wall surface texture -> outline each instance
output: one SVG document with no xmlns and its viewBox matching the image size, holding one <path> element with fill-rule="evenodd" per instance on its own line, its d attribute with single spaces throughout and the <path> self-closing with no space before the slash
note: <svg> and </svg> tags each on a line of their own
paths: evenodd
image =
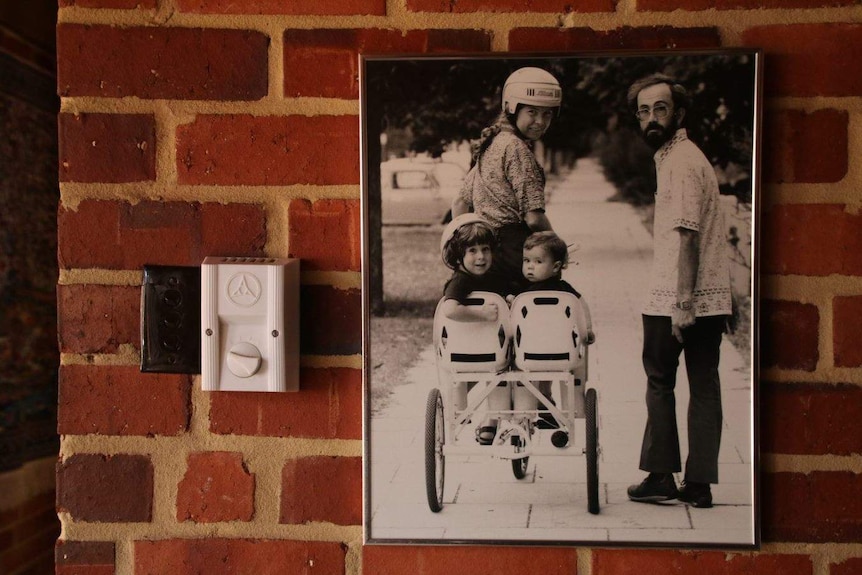
<svg viewBox="0 0 862 575">
<path fill-rule="evenodd" d="M 862 269 L 862 73 L 862 5 L 856 0 L 178 0 L 59 0 L 58 61 L 61 204 L 59 208 L 60 453 L 57 502 L 64 529 L 57 550 L 58 573 L 125 575 L 215 573 L 421 574 L 490 573 L 592 574 L 683 573 L 847 575 L 862 572 Z M 707 48 L 764 47 L 766 58 L 762 250 L 762 551 L 755 553 L 585 548 L 363 547 L 361 523 L 361 362 L 358 53 L 544 51 L 631 48 Z M 146 263 L 198 265 L 209 254 L 287 256 L 302 258 L 302 392 L 292 395 L 204 394 L 193 376 L 140 374 L 138 341 L 141 268 Z"/>
<path fill-rule="evenodd" d="M 51 0 L 35 0 L 27 5 L 0 2 L 0 187 L 0 574 L 15 575 L 50 572 L 53 561 L 53 544 L 61 527 L 54 509 L 54 468 L 59 441 L 56 430 L 58 353 L 56 341 L 56 213 L 59 196 L 57 169 L 57 136 L 54 122 L 60 102 L 55 93 L 54 35 L 56 6 Z"/>
</svg>

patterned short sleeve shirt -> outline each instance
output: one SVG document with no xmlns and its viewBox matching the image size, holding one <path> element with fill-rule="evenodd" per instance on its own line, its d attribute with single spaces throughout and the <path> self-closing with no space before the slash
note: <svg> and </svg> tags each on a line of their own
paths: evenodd
<svg viewBox="0 0 862 575">
<path fill-rule="evenodd" d="M 680 244 L 679 228 L 698 232 L 699 248 L 698 270 L 693 297 L 693 306 L 697 317 L 731 314 L 731 304 L 729 264 L 723 214 L 720 207 L 718 184 L 713 167 L 698 147 L 688 139 L 686 129 L 679 129 L 672 138 L 656 152 L 657 184 L 654 226 L 654 255 L 649 294 L 643 313 L 654 316 L 670 316 L 677 301 L 678 264 Z"/>
<path fill-rule="evenodd" d="M 513 128 L 504 126 L 481 156 L 480 160 L 468 175 L 460 192 L 460 198 L 496 229 L 504 225 L 522 222 L 529 211 L 545 210 L 545 174 L 527 143 L 515 134 Z"/>
</svg>

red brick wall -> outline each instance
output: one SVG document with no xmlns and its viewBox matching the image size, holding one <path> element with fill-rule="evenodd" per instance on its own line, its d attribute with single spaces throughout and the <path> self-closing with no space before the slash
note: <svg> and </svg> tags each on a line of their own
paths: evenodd
<svg viewBox="0 0 862 575">
<path fill-rule="evenodd" d="M 862 562 L 862 465 L 860 321 L 862 317 L 862 224 L 857 190 L 862 183 L 862 126 L 862 6 L 855 0 L 574 0 L 291 0 L 61 0 L 58 32 L 62 201 L 59 211 L 60 431 L 64 434 L 58 500 L 66 540 L 57 549 L 58 573 L 216 573 L 226 563 L 247 565 L 250 573 L 418 574 L 542 572 L 595 575 L 630 573 L 816 574 L 856 572 Z M 361 420 L 358 53 L 529 51 L 720 46 L 763 47 L 767 53 L 761 243 L 762 292 L 762 552 L 744 553 L 553 548 L 363 547 L 361 523 Z M 143 263 L 198 265 L 203 255 L 214 254 L 289 256 L 303 259 L 303 303 L 302 348 L 302 393 L 283 399 L 247 394 L 203 394 L 190 377 L 139 377 L 136 288 Z"/>
</svg>

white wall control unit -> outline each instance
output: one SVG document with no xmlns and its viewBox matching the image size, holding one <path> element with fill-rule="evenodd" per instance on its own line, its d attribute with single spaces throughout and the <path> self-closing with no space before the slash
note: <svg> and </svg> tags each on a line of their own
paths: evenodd
<svg viewBox="0 0 862 575">
<path fill-rule="evenodd" d="M 249 391 L 274 392 L 299 391 L 299 259 L 226 257 L 206 257 L 201 268 L 201 360 L 202 388 L 206 391 Z"/>
</svg>

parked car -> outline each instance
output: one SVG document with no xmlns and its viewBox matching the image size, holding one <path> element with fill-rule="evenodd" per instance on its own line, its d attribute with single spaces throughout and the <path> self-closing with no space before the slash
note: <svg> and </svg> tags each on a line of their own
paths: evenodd
<svg viewBox="0 0 862 575">
<path fill-rule="evenodd" d="M 450 211 L 451 203 L 456 196 L 466 174 L 465 170 L 458 164 L 426 158 L 401 158 L 381 162 L 381 190 L 382 224 L 387 225 L 427 225 L 443 223 L 451 216 Z"/>
</svg>

